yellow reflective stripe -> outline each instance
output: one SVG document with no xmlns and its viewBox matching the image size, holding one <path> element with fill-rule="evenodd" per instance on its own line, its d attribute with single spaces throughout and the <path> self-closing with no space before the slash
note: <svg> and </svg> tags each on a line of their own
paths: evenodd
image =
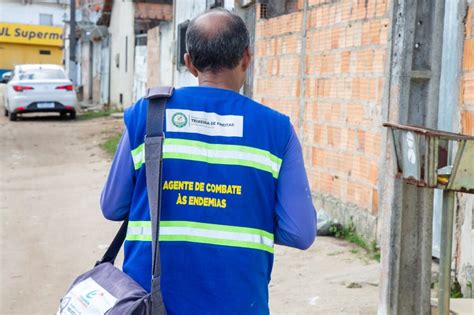
<svg viewBox="0 0 474 315">
<path fill-rule="evenodd" d="M 151 226 L 151 222 L 149 221 L 129 221 L 127 229 L 127 233 L 126 240 L 129 241 L 151 241 L 152 239 Z"/>
<path fill-rule="evenodd" d="M 162 221 L 160 224 L 160 241 L 178 241 L 237 247 L 262 250 L 273 254 L 274 238 L 273 234 L 263 230 L 252 228 L 187 221 Z M 151 225 L 150 221 L 130 221 L 126 240 L 131 241 L 151 241 Z"/>
<path fill-rule="evenodd" d="M 160 234 L 160 241 L 174 241 L 187 242 L 207 244 L 216 245 L 236 247 L 255 249 L 266 251 L 273 254 L 274 250 L 272 247 L 265 245 L 252 242 L 239 241 L 208 237 L 202 236 L 197 236 L 184 234 L 170 235 L 164 235 Z"/>
<path fill-rule="evenodd" d="M 129 221 L 128 223 L 128 227 L 151 227 L 151 221 Z"/>
<path fill-rule="evenodd" d="M 152 240 L 152 236 L 150 235 L 131 235 L 127 234 L 126 239 L 126 241 L 142 241 L 151 242 Z"/>
<path fill-rule="evenodd" d="M 138 170 L 145 162 L 145 147 L 143 142 L 142 144 L 141 144 L 133 150 L 131 152 L 132 157 L 134 165 L 135 170 Z"/>
<path fill-rule="evenodd" d="M 273 240 L 274 238 L 273 234 L 263 230 L 253 228 L 233 226 L 227 225 L 213 224 L 197 222 L 189 221 L 164 221 L 160 222 L 160 227 L 186 227 L 199 228 L 211 230 L 223 231 L 245 233 L 259 235 L 263 236 L 269 239 Z"/>
<path fill-rule="evenodd" d="M 235 165 L 250 167 L 271 173 L 274 178 L 278 178 L 279 173 L 281 166 L 282 160 L 268 151 L 263 150 L 247 146 L 235 145 L 213 144 L 199 141 L 180 139 L 166 138 L 164 142 L 163 155 L 163 159 L 179 159 L 197 161 L 212 164 Z M 144 148 L 144 143 L 131 151 L 135 169 L 139 169 L 145 161 Z"/>
<path fill-rule="evenodd" d="M 248 146 L 237 145 L 217 144 L 212 144 L 200 141 L 181 139 L 172 138 L 168 138 L 164 140 L 166 144 L 181 145 L 192 146 L 192 147 L 212 149 L 212 150 L 233 151 L 246 152 L 265 157 L 271 160 L 277 164 L 281 164 L 281 159 L 275 156 L 268 151 Z"/>
</svg>

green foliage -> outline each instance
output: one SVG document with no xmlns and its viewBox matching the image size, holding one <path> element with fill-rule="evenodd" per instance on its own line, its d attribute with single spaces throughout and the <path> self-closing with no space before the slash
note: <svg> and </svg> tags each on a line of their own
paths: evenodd
<svg viewBox="0 0 474 315">
<path fill-rule="evenodd" d="M 353 254 L 358 254 L 359 253 L 359 249 L 355 248 L 353 249 L 352 249 L 349 251 Z"/>
<path fill-rule="evenodd" d="M 347 226 L 342 226 L 341 224 L 335 223 L 332 224 L 329 229 L 330 233 L 337 238 L 343 239 L 360 247 L 365 250 L 371 260 L 372 259 L 380 262 L 380 252 L 375 241 L 368 243 L 361 235 L 357 234 L 355 226 L 351 218 Z M 354 249 L 350 251 L 355 254 L 359 251 Z"/>
<path fill-rule="evenodd" d="M 101 144 L 101 148 L 105 151 L 112 157 L 113 157 L 117 149 L 117 147 L 121 137 L 121 134 L 117 134 L 109 137 Z"/>
<path fill-rule="evenodd" d="M 108 110 L 92 111 L 88 111 L 81 114 L 77 116 L 77 119 L 80 120 L 87 120 L 99 118 L 106 117 L 110 116 L 112 113 L 118 112 L 117 110 L 113 110 L 107 109 Z"/>
<path fill-rule="evenodd" d="M 333 223 L 330 227 L 329 230 L 330 233 L 337 238 L 344 238 L 345 234 L 344 234 L 345 232 L 342 226 L 338 224 Z"/>
<path fill-rule="evenodd" d="M 468 281 L 466 284 L 466 286 L 469 290 L 470 291 L 469 296 L 471 299 L 473 296 L 473 286 L 472 281 Z"/>
<path fill-rule="evenodd" d="M 450 297 L 453 298 L 462 298 L 463 296 L 461 289 L 461 286 L 456 277 L 454 277 L 454 280 L 451 285 L 450 292 Z"/>
</svg>

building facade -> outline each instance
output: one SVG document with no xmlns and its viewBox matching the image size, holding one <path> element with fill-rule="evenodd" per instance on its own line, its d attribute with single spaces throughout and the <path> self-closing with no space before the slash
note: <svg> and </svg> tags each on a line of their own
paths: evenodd
<svg viewBox="0 0 474 315">
<path fill-rule="evenodd" d="M 38 0 L 11 1 L 7 0 L 0 0 L 0 75 L 5 72 L 12 70 L 15 65 L 31 63 L 57 64 L 62 65 L 64 62 L 63 50 L 65 37 L 63 33 L 64 21 L 68 15 L 68 5 L 69 1 L 65 0 L 58 1 Z"/>
<path fill-rule="evenodd" d="M 110 9 L 105 1 L 79 0 L 76 3 L 76 58 L 75 62 L 77 71 L 75 80 L 78 86 L 79 98 L 85 105 L 90 104 L 99 104 L 104 105 L 109 103 L 110 85 L 110 34 L 107 25 Z M 71 61 L 68 54 L 66 62 L 68 68 Z M 71 33 L 68 27 L 67 34 Z"/>
<path fill-rule="evenodd" d="M 154 1 L 131 1 L 125 2 L 117 1 L 113 1 L 109 30 L 111 43 L 111 53 L 110 84 L 111 88 L 110 99 L 110 105 L 122 108 L 128 107 L 133 104 L 134 100 L 144 95 L 146 90 L 147 66 L 147 50 L 148 30 L 153 28 L 164 22 L 171 20 L 172 10 L 172 1 L 162 0 Z"/>
</svg>

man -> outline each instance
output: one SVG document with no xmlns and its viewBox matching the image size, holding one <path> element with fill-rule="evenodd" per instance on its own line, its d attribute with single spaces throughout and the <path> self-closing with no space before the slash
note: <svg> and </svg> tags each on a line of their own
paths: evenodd
<svg viewBox="0 0 474 315">
<path fill-rule="evenodd" d="M 304 249 L 314 242 L 316 214 L 312 203 L 300 145 L 288 117 L 238 94 L 243 84 L 250 61 L 248 32 L 241 18 L 225 10 L 214 10 L 203 14 L 191 21 L 187 30 L 185 62 L 190 72 L 198 78 L 199 86 L 177 89 L 166 104 L 160 244 L 163 299 L 169 314 L 268 314 L 268 287 L 273 261 L 273 243 Z M 105 217 L 111 220 L 122 220 L 128 216 L 129 222 L 123 270 L 146 289 L 150 291 L 151 271 L 151 249 L 150 220 L 143 159 L 143 143 L 148 102 L 142 99 L 125 112 L 126 129 L 118 147 L 101 199 L 101 206 Z"/>
</svg>

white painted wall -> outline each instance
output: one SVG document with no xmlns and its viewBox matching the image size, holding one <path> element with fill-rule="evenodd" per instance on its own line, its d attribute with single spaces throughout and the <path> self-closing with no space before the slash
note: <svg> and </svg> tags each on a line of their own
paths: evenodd
<svg viewBox="0 0 474 315">
<path fill-rule="evenodd" d="M 39 25 L 40 21 L 40 14 L 51 14 L 53 17 L 53 26 L 64 26 L 63 20 L 68 19 L 69 13 L 69 6 L 62 4 L 44 3 L 22 4 L 20 0 L 0 0 L 0 22 L 15 23 Z"/>
<path fill-rule="evenodd" d="M 147 79 L 147 46 L 135 46 L 135 62 L 134 66 L 135 68 L 133 84 L 133 94 L 132 96 L 133 100 L 137 100 L 142 97 L 145 96 L 147 87 L 146 83 Z"/>
<path fill-rule="evenodd" d="M 132 97 L 134 72 L 134 49 L 135 45 L 134 28 L 134 3 L 131 1 L 114 1 L 110 25 L 109 29 L 111 44 L 111 48 L 110 87 L 110 105 L 125 108 L 131 106 L 134 101 Z M 120 104 L 120 94 L 123 94 L 123 102 Z M 116 61 L 118 57 L 119 64 L 117 68 Z"/>
<path fill-rule="evenodd" d="M 173 22 L 162 22 L 160 25 L 160 85 L 169 86 L 173 86 L 173 74 L 175 67 L 173 61 L 175 54 L 176 45 L 173 42 Z"/>
<path fill-rule="evenodd" d="M 109 96 L 110 90 L 109 92 L 110 70 L 110 54 L 109 39 L 108 38 L 101 40 L 101 52 L 100 75 L 101 78 L 100 83 L 100 104 L 109 104 Z"/>
<path fill-rule="evenodd" d="M 206 11 L 206 0 L 181 0 L 176 2 L 176 15 L 175 36 L 174 38 L 177 44 L 178 36 L 178 25 L 188 20 L 190 20 L 196 16 Z M 175 76 L 174 77 L 174 86 L 177 87 L 197 85 L 198 83 L 197 78 L 193 77 L 184 67 L 179 69 L 174 65 Z M 224 3 L 225 9 L 232 10 L 234 7 L 234 1 L 230 0 L 226 0 Z M 177 47 L 174 47 L 175 51 L 174 54 L 178 53 L 177 52 Z M 178 60 L 177 55 L 175 60 Z"/>
</svg>

